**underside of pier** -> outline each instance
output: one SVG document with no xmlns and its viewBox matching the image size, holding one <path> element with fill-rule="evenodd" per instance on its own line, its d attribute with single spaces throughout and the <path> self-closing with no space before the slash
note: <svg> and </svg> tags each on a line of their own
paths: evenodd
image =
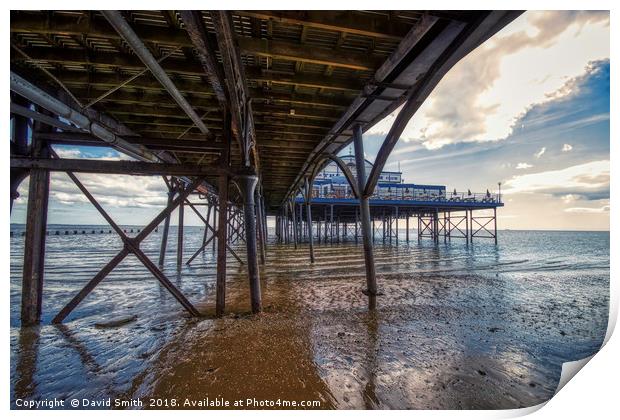
<svg viewBox="0 0 620 420">
<path fill-rule="evenodd" d="M 247 266 L 252 311 L 261 312 L 260 267 L 266 263 L 267 215 L 276 215 L 280 235 L 284 219 L 307 224 L 310 259 L 314 262 L 312 226 L 323 216 L 313 216 L 311 185 L 316 174 L 330 161 L 339 163 L 338 152 L 354 142 L 358 174 L 345 173 L 355 196 L 356 237 L 363 241 L 370 308 L 376 305 L 377 288 L 372 245 L 378 211 L 370 202 L 380 173 L 404 128 L 443 76 L 460 60 L 519 15 L 516 11 L 12 11 L 10 30 L 11 54 L 11 207 L 21 181 L 30 176 L 22 290 L 22 324 L 40 323 L 50 171 L 65 172 L 122 239 L 124 247 L 53 319 L 60 323 L 128 254 L 134 254 L 191 315 L 201 315 L 162 271 L 171 213 L 178 208 L 179 220 L 177 266 L 191 263 L 197 254 L 186 261 L 182 250 L 184 211 L 194 211 L 206 225 L 202 248 L 217 247 L 217 315 L 225 312 L 226 256 L 232 254 Z M 127 236 L 78 179 L 81 172 L 161 176 L 168 190 L 168 205 L 134 237 Z M 57 156 L 53 145 L 82 145 L 112 147 L 132 158 L 120 161 L 68 159 Z M 363 133 L 392 112 L 396 115 L 370 173 L 364 173 Z M 163 233 L 158 265 L 140 250 L 140 242 L 163 223 Z M 434 238 L 440 230 L 436 209 L 416 212 L 405 212 L 433 225 Z M 239 256 L 230 245 L 237 240 L 246 243 L 246 256 Z M 286 230 L 301 243 L 301 229 Z M 301 191 L 304 200 L 295 201 Z"/>
</svg>

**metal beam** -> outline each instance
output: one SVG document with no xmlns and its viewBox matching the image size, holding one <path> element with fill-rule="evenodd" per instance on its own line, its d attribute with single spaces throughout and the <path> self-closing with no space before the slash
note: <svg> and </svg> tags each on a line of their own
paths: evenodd
<svg viewBox="0 0 620 420">
<path fill-rule="evenodd" d="M 18 115 L 38 121 L 50 126 L 58 128 L 65 131 L 83 133 L 84 131 L 83 129 L 64 123 L 56 118 L 52 117 L 19 105 L 11 101 L 10 108 L 10 113 Z"/>
<path fill-rule="evenodd" d="M 229 101 L 229 108 L 231 116 L 232 130 L 236 135 L 241 151 L 244 166 L 250 167 L 255 140 L 254 118 L 246 81 L 244 69 L 238 49 L 231 16 L 228 11 L 212 11 L 211 16 L 216 34 L 217 42 L 222 60 Z M 256 166 L 259 157 L 254 155 Z"/>
<path fill-rule="evenodd" d="M 116 174 L 139 175 L 145 176 L 160 175 L 191 176 L 216 176 L 222 173 L 222 169 L 210 167 L 189 165 L 185 164 L 151 163 L 135 161 L 112 161 L 77 159 L 63 159 L 31 158 L 11 157 L 10 163 L 12 168 L 18 168 L 41 169 L 53 171 Z"/>
<path fill-rule="evenodd" d="M 229 105 L 229 100 L 226 88 L 223 71 L 220 64 L 217 62 L 217 58 L 214 51 L 213 40 L 208 38 L 202 15 L 200 11 L 190 11 L 186 10 L 180 12 L 182 20 L 185 24 L 185 28 L 197 52 L 199 60 L 222 108 L 226 109 Z"/>
<path fill-rule="evenodd" d="M 220 153 L 224 143 L 218 143 L 202 140 L 169 138 L 147 137 L 126 137 L 127 140 L 134 144 L 145 146 L 152 150 L 191 151 L 196 151 L 214 153 Z M 86 133 L 81 133 L 52 132 L 50 133 L 36 133 L 43 139 L 53 144 L 83 145 L 102 146 L 110 146 L 98 138 Z"/>
<path fill-rule="evenodd" d="M 91 119 L 87 116 L 79 112 L 35 86 L 15 73 L 11 71 L 10 80 L 11 90 L 16 93 L 36 104 L 88 131 L 97 137 L 114 147 L 133 157 L 144 159 L 151 161 L 159 161 L 160 159 L 145 148 L 140 146 L 136 146 L 128 142 L 123 138 L 117 135 L 105 126 Z"/>
<path fill-rule="evenodd" d="M 306 74 L 293 74 L 265 69 L 255 66 L 246 66 L 246 79 L 259 82 L 337 91 L 348 94 L 358 94 L 365 84 L 358 79 L 328 77 L 320 75 Z M 30 47 L 25 49 L 33 59 L 64 65 L 75 65 L 117 68 L 129 70 L 139 70 L 144 67 L 143 63 L 134 57 L 126 54 L 98 52 L 96 56 L 90 56 L 79 50 L 74 51 L 62 49 Z M 62 70 L 51 72 L 57 77 L 61 78 L 66 86 L 80 86 L 115 87 L 122 81 L 114 74 L 96 72 L 90 73 L 82 71 Z M 163 64 L 165 71 L 169 73 L 192 76 L 204 76 L 204 71 L 198 62 L 168 58 Z M 212 93 L 207 84 L 181 80 L 174 82 L 182 92 L 206 95 Z M 129 83 L 126 87 L 147 90 L 159 90 L 164 89 L 157 80 L 151 80 L 145 76 Z M 24 61 L 21 57 L 11 61 Z"/>
<path fill-rule="evenodd" d="M 148 49 L 140 38 L 123 17 L 119 11 L 105 10 L 101 12 L 113 27 L 130 46 L 135 53 L 150 70 L 153 74 L 167 90 L 173 98 L 186 113 L 203 134 L 209 135 L 210 133 L 206 126 L 201 119 L 174 84 L 170 78 Z"/>
<path fill-rule="evenodd" d="M 279 59 L 328 65 L 359 70 L 371 70 L 377 67 L 378 57 L 370 57 L 366 54 L 353 52 L 342 51 L 338 54 L 332 54 L 332 50 L 325 48 L 299 48 L 300 45 L 292 42 L 249 38 L 238 39 L 239 48 L 243 53 Z M 11 22 L 11 32 L 30 32 L 44 34 L 60 34 L 113 39 L 125 38 L 125 33 L 118 30 L 116 22 L 109 19 L 109 11 L 101 11 L 118 33 L 111 31 L 107 25 L 94 21 L 83 20 L 88 24 L 82 25 L 78 21 L 64 22 L 58 17 L 50 21 L 41 22 L 41 19 L 30 19 L 21 17 Z M 182 30 L 135 24 L 135 29 L 130 28 L 134 35 L 141 41 L 173 46 L 193 47 L 195 46 Z M 121 18 L 120 12 L 114 12 Z"/>
<path fill-rule="evenodd" d="M 410 25 L 403 22 L 391 19 L 353 11 L 333 11 L 329 13 L 313 10 L 286 11 L 282 10 L 270 11 L 253 10 L 234 12 L 239 15 L 286 24 L 299 25 L 306 27 L 376 38 L 389 40 L 398 42 L 406 35 Z"/>
</svg>

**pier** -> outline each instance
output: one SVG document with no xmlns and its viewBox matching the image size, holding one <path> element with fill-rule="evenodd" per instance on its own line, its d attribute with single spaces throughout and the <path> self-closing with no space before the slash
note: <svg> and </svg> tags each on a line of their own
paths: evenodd
<svg viewBox="0 0 620 420">
<path fill-rule="evenodd" d="M 402 174 L 385 172 L 384 167 L 404 128 L 437 84 L 456 63 L 521 14 L 515 11 L 428 11 L 369 12 L 355 11 L 12 11 L 11 16 L 11 209 L 21 182 L 29 176 L 21 309 L 21 325 L 37 325 L 41 320 L 48 204 L 51 172 L 64 172 L 123 241 L 123 247 L 52 319 L 59 324 L 131 253 L 192 317 L 202 314 L 162 271 L 172 213 L 177 209 L 178 219 L 176 265 L 180 270 L 209 245 L 217 252 L 216 315 L 226 312 L 227 255 L 246 267 L 250 306 L 255 314 L 262 310 L 260 270 L 269 263 L 267 218 L 275 216 L 277 240 L 308 249 L 309 264 L 315 262 L 314 243 L 331 243 L 348 238 L 362 242 L 366 279 L 363 291 L 372 310 L 382 293 L 375 274 L 373 243 L 378 240 L 399 242 L 399 222 L 417 221 L 418 240 L 444 241 L 489 238 L 497 241 L 496 211 L 502 205 L 500 193 L 452 191 L 445 186 L 402 183 Z M 137 185 L 141 176 L 159 176 L 167 190 L 167 205 L 137 232 L 125 232 L 79 179 L 83 173 L 132 175 Z M 132 160 L 75 159 L 60 157 L 53 147 L 57 145 L 112 147 Z M 363 133 L 393 112 L 397 115 L 372 164 L 364 159 Z M 194 212 L 204 225 L 203 245 L 188 259 L 183 250 L 184 219 L 186 212 Z M 139 245 L 156 229 L 163 230 L 159 258 L 148 257 Z M 243 255 L 230 244 L 244 242 Z M 340 156 L 351 144 L 354 151 L 348 156 Z M 335 166 L 339 179 L 327 176 Z"/>
</svg>

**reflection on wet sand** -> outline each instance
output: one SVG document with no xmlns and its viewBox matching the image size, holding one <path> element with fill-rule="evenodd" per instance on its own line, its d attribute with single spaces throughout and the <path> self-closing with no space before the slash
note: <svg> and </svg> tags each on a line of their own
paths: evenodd
<svg viewBox="0 0 620 420">
<path fill-rule="evenodd" d="M 247 278 L 243 266 L 230 265 L 227 294 L 227 315 L 220 319 L 213 318 L 213 259 L 207 255 L 174 279 L 206 316 L 199 319 L 189 319 L 156 282 L 106 283 L 80 315 L 66 325 L 12 330 L 12 400 L 19 398 L 155 398 L 199 402 L 209 399 L 272 401 L 320 401 L 320 408 L 420 408 L 429 409 L 488 408 L 514 408 L 534 405 L 549 399 L 557 384 L 562 362 L 591 354 L 600 345 L 606 326 L 608 274 L 606 264 L 579 273 L 576 265 L 561 271 L 540 273 L 548 263 L 503 256 L 496 247 L 377 246 L 376 255 L 381 292 L 376 310 L 368 310 L 368 298 L 361 293 L 364 285 L 360 246 L 344 244 L 316 248 L 317 263 L 309 265 L 306 249 L 272 245 L 261 271 L 264 313 L 251 316 Z M 108 316 L 137 314 L 137 321 L 114 328 L 98 329 L 93 326 L 107 314 L 92 314 L 90 305 L 104 306 L 114 301 Z M 66 293 L 54 284 L 51 291 Z"/>
<path fill-rule="evenodd" d="M 198 322 L 193 326 L 184 330 L 160 352 L 152 368 L 157 373 L 152 390 L 148 391 L 148 397 L 187 399 L 194 401 L 219 398 L 230 401 L 251 399 L 275 401 L 279 399 L 290 401 L 319 400 L 323 409 L 333 407 L 333 399 L 329 390 L 318 374 L 309 343 L 309 323 L 300 316 L 296 307 L 287 305 L 287 311 L 274 310 L 274 305 L 289 302 L 290 291 L 282 287 L 270 288 L 269 299 L 265 299 L 266 311 L 258 316 L 251 315 L 245 278 L 241 275 L 230 281 L 227 299 L 228 310 L 231 314 L 223 319 Z M 215 308 L 202 306 L 201 311 L 213 314 Z"/>
</svg>

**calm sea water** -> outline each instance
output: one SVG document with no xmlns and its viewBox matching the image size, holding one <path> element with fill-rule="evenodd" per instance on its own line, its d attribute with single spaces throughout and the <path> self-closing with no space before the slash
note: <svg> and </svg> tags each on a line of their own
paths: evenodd
<svg viewBox="0 0 620 420">
<path fill-rule="evenodd" d="M 115 234 L 55 235 L 48 236 L 42 328 L 19 330 L 19 313 L 23 239 L 18 233 L 11 237 L 11 397 L 125 397 L 170 396 L 183 383 L 192 383 L 202 395 L 211 391 L 232 397 L 269 389 L 270 395 L 291 393 L 319 398 L 327 408 L 511 408 L 535 404 L 551 397 L 558 382 L 562 362 L 589 356 L 598 350 L 606 332 L 609 300 L 609 232 L 499 231 L 499 246 L 485 238 L 467 246 L 462 239 L 436 245 L 429 241 L 405 243 L 402 229 L 399 244 L 374 244 L 380 291 L 378 314 L 368 317 L 363 294 L 364 275 L 361 242 L 316 246 L 317 263 L 310 265 L 306 246 L 269 244 L 266 267 L 261 267 L 265 314 L 258 318 L 245 316 L 249 306 L 244 267 L 229 255 L 228 308 L 234 317 L 196 322 L 187 318 L 179 305 L 133 256 L 127 257 L 68 318 L 65 327 L 49 326 L 51 319 L 95 273 L 121 249 L 121 241 Z M 210 247 L 193 262 L 176 271 L 176 228 L 171 228 L 164 273 L 198 306 L 208 312 L 214 301 L 215 259 Z M 224 345 L 229 354 L 231 341 L 239 344 L 236 366 L 252 359 L 265 373 L 260 379 L 237 370 L 214 349 Z M 118 329 L 95 329 L 95 322 L 129 314 L 138 316 L 138 321 Z M 196 227 L 185 228 L 185 261 L 202 241 L 203 229 Z M 145 239 L 142 248 L 156 263 L 162 229 Z M 101 231 L 105 226 L 50 226 L 49 230 Z M 283 388 L 280 363 L 286 363 L 294 380 Z M 194 375 L 203 368 L 217 373 L 217 381 Z M 254 361 L 246 348 L 262 342 Z M 243 259 L 243 244 L 236 247 Z M 19 232 L 21 226 L 11 226 L 11 231 Z M 207 362 L 218 367 L 195 365 Z"/>
</svg>

